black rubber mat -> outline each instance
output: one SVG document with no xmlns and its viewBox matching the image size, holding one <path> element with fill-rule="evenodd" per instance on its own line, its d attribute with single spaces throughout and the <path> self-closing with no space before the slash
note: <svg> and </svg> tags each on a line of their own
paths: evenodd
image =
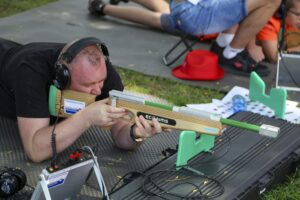
<svg viewBox="0 0 300 200">
<path fill-rule="evenodd" d="M 161 152 L 168 147 L 175 148 L 177 143 L 178 136 L 178 132 L 164 133 L 147 140 L 144 145 L 134 151 L 124 151 L 116 148 L 114 145 L 109 131 L 95 127 L 93 127 L 88 130 L 69 148 L 59 155 L 59 161 L 65 161 L 71 152 L 80 147 L 87 146 L 96 147 L 96 154 L 108 191 L 116 184 L 120 177 L 131 171 L 144 171 L 150 167 L 163 159 Z M 38 181 L 38 176 L 45 167 L 49 166 L 50 162 L 46 161 L 38 164 L 30 162 L 26 157 L 23 150 L 16 122 L 6 118 L 0 117 L 0 166 L 17 167 L 25 172 L 28 180 L 28 185 L 35 187 Z M 94 176 L 91 176 L 86 185 L 81 192 L 82 195 L 81 199 L 86 199 L 94 197 L 99 197 L 97 183 Z M 33 191 L 28 186 L 15 197 L 32 192 Z"/>
<path fill-rule="evenodd" d="M 268 190 L 278 183 L 283 181 L 287 175 L 294 171 L 300 160 L 300 126 L 289 123 L 285 121 L 266 117 L 246 112 L 233 116 L 233 119 L 244 121 L 255 124 L 268 124 L 281 127 L 280 135 L 275 139 L 261 136 L 255 133 L 231 127 L 227 129 L 221 138 L 217 138 L 213 154 L 201 153 L 189 162 L 188 167 L 203 173 L 208 177 L 200 176 L 185 169 L 175 170 L 176 154 L 174 154 L 164 161 L 112 194 L 111 199 L 124 199 L 128 200 L 149 199 L 182 199 L 181 197 L 187 197 L 183 199 L 206 199 L 231 200 L 252 200 L 259 199 L 261 194 Z M 217 181 L 217 182 L 210 180 L 209 177 Z"/>
</svg>

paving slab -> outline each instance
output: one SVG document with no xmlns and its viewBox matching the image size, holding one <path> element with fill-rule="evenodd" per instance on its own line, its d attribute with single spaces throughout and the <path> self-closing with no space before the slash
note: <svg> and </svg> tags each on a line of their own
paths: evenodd
<svg viewBox="0 0 300 200">
<path fill-rule="evenodd" d="M 166 67 L 162 61 L 162 57 L 180 38 L 169 34 L 143 26 L 108 17 L 104 18 L 90 15 L 87 9 L 88 1 L 76 0 L 61 0 L 56 2 L 5 18 L 0 19 L 0 37 L 14 40 L 22 43 L 46 41 L 53 42 L 66 42 L 80 37 L 95 36 L 105 42 L 109 49 L 111 61 L 115 65 L 134 70 L 150 75 L 159 76 L 194 85 L 212 88 L 223 91 L 227 91 L 236 85 L 244 87 L 248 87 L 249 81 L 248 77 L 243 77 L 227 73 L 225 74 L 224 78 L 218 81 L 188 81 L 177 79 L 171 75 L 171 69 L 183 62 L 184 56 L 170 67 Z M 273 72 L 267 77 L 263 78 L 267 86 L 267 90 L 275 85 L 276 65 L 269 65 Z M 289 98 L 300 102 L 300 92 L 289 92 Z M 196 48 L 209 49 L 209 44 L 199 44 Z"/>
</svg>

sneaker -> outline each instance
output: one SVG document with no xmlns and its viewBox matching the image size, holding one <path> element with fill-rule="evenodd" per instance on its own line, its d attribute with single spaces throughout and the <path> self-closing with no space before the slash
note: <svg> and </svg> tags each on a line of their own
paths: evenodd
<svg viewBox="0 0 300 200">
<path fill-rule="evenodd" d="M 210 47 L 210 51 L 218 55 L 219 59 L 219 65 L 223 68 L 228 72 L 244 76 L 249 76 L 252 71 L 258 72 L 257 73 L 261 76 L 265 76 L 269 75 L 270 71 L 267 66 L 264 65 L 260 63 L 258 63 L 246 52 L 248 51 L 242 51 L 241 53 L 237 54 L 237 56 L 231 59 L 228 59 L 223 56 L 223 52 L 225 48 L 219 46 L 215 40 Z"/>
<path fill-rule="evenodd" d="M 104 15 L 103 10 L 106 4 L 101 0 L 89 0 L 88 7 L 89 12 L 92 14 L 101 14 L 99 15 L 104 16 L 105 14 Z"/>
<path fill-rule="evenodd" d="M 110 4 L 114 5 L 118 5 L 121 1 L 125 3 L 128 3 L 130 1 L 128 0 L 110 0 Z"/>
<path fill-rule="evenodd" d="M 241 51 L 242 56 L 244 56 L 244 59 L 248 61 L 248 62 L 253 64 L 254 66 L 255 64 L 254 71 L 256 72 L 261 76 L 266 76 L 270 74 L 270 69 L 265 65 L 261 62 L 256 62 L 250 55 L 247 51 L 243 51 L 242 53 Z"/>
<path fill-rule="evenodd" d="M 235 74 L 241 75 L 244 76 L 249 76 L 252 71 L 255 71 L 258 75 L 262 76 L 266 76 L 270 74 L 270 71 L 267 66 L 260 63 L 256 63 L 246 51 L 242 51 L 241 53 L 237 54 L 234 58 L 230 59 L 228 59 L 223 56 L 223 53 L 219 54 L 219 63 L 221 67 L 225 69 L 225 71 Z"/>
</svg>

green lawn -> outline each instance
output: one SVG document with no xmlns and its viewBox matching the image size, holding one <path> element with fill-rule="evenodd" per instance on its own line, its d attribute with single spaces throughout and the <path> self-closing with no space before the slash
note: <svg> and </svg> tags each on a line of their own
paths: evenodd
<svg viewBox="0 0 300 200">
<path fill-rule="evenodd" d="M 188 103 L 210 103 L 213 97 L 219 99 L 223 98 L 224 94 L 215 90 L 211 89 L 203 88 L 184 84 L 171 80 L 159 77 L 150 76 L 146 75 L 130 70 L 118 67 L 117 69 L 122 79 L 127 90 L 130 90 L 142 93 L 150 94 L 167 100 L 174 105 L 183 106 Z"/>
<path fill-rule="evenodd" d="M 170 80 L 162 78 L 145 75 L 140 73 L 125 69 L 121 68 L 117 68 L 117 69 L 121 76 L 125 86 L 127 90 L 130 90 L 143 93 L 149 94 L 165 99 L 169 102 L 173 104 L 181 106 L 187 103 L 207 103 L 211 102 L 211 99 L 214 98 L 221 99 L 224 95 L 223 93 L 215 90 L 209 89 L 193 86 L 187 85 Z M 300 174 L 299 169 L 287 182 L 279 186 L 266 194 L 265 195 L 264 199 L 269 200 L 300 200 Z M 47 3 L 57 1 L 55 0 L 0 0 L 0 18 L 15 14 L 26 10 L 31 8 L 36 7 L 43 5 Z"/>
<path fill-rule="evenodd" d="M 5 17 L 11 15 L 27 10 L 31 8 L 37 7 L 48 3 L 56 1 L 57 0 L 0 0 L 0 17 Z"/>
</svg>

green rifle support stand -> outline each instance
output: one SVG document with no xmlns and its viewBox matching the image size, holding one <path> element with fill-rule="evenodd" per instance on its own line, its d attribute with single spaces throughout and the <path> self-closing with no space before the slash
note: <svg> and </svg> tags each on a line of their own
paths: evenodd
<svg viewBox="0 0 300 200">
<path fill-rule="evenodd" d="M 176 169 L 178 170 L 184 167 L 193 171 L 198 171 L 193 169 L 186 166 L 189 160 L 195 156 L 202 152 L 209 152 L 214 147 L 215 137 L 216 136 L 203 134 L 202 133 L 199 139 L 197 139 L 197 133 L 193 131 L 182 131 L 179 138 L 178 150 L 176 164 Z M 265 94 L 265 84 L 261 78 L 255 72 L 251 72 L 249 91 L 249 96 L 251 100 L 258 101 L 268 106 L 274 110 L 276 116 L 280 118 L 284 118 L 286 101 L 287 93 L 285 89 L 272 88 L 269 96 Z M 255 125 L 251 125 L 241 122 L 235 122 L 229 119 L 221 119 L 221 123 L 233 126 L 238 127 L 260 133 L 261 135 L 265 135 L 273 137 L 277 137 L 279 130 L 275 130 L 275 132 L 271 134 L 268 133 L 268 128 L 261 132 L 260 127 Z"/>
<path fill-rule="evenodd" d="M 254 101 L 258 101 L 266 105 L 275 111 L 275 116 L 276 116 L 282 119 L 284 118 L 286 105 L 287 92 L 285 89 L 281 88 L 273 88 L 270 90 L 270 94 L 269 96 L 265 94 L 265 84 L 263 81 L 256 72 L 252 72 L 250 78 L 249 91 L 249 95 L 250 99 Z"/>
<path fill-rule="evenodd" d="M 197 133 L 193 131 L 182 131 L 180 134 L 178 148 L 177 158 L 176 165 L 176 169 L 178 170 L 185 166 L 190 159 L 202 152 L 210 152 L 214 145 L 215 140 L 215 136 L 211 135 L 201 134 L 200 138 L 198 140 L 197 137 Z"/>
</svg>

